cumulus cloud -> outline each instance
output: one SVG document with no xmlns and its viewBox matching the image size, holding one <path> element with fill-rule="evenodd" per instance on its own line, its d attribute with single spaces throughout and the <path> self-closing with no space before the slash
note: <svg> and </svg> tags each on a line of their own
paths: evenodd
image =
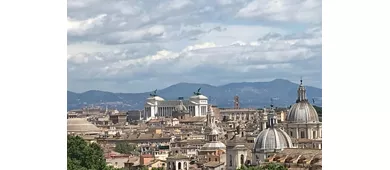
<svg viewBox="0 0 390 170">
<path fill-rule="evenodd" d="M 277 78 L 298 79 L 301 75 L 320 85 L 321 79 L 321 47 L 322 43 L 321 16 L 321 1 L 313 0 L 296 1 L 278 0 L 219 0 L 215 1 L 201 0 L 194 1 L 188 0 L 155 0 L 149 1 L 127 0 L 110 1 L 98 0 L 68 0 L 68 90 L 83 91 L 93 89 L 124 92 L 144 91 L 181 82 L 192 82 L 214 84 L 221 84 L 240 81 L 252 81 L 271 80 Z"/>
<path fill-rule="evenodd" d="M 179 32 L 181 27 L 186 26 L 196 26 L 205 23 L 209 23 L 240 22 L 244 19 L 251 20 L 258 22 L 262 19 L 266 20 L 290 22 L 320 22 L 321 18 L 321 1 L 317 0 L 307 0 L 303 1 L 293 0 L 291 2 L 286 0 L 261 0 L 257 1 L 241 0 L 225 0 L 213 1 L 199 0 L 195 1 L 185 0 L 163 1 L 141 1 L 131 0 L 127 1 L 81 0 L 68 0 L 68 34 L 70 42 L 79 42 L 85 40 L 91 41 L 92 40 L 110 44 L 117 43 L 144 42 L 152 39 L 156 36 L 163 40 L 172 40 L 181 33 L 186 37 L 186 32 Z M 188 39 L 196 39 L 198 34 L 204 34 L 210 32 L 210 28 L 205 28 L 187 32 Z M 150 29 L 154 28 L 158 26 L 157 32 L 149 33 Z M 222 31 L 220 25 L 213 30 Z M 125 38 L 115 41 L 120 36 L 124 36 Z M 168 35 L 163 38 L 163 34 Z M 135 31 L 134 35 L 130 34 Z"/>
<path fill-rule="evenodd" d="M 321 20 L 322 0 L 254 0 L 238 11 L 236 16 L 244 18 L 260 19 L 280 21 L 291 21 L 306 22 L 310 22 L 319 23 Z"/>
<path fill-rule="evenodd" d="M 68 65 L 72 66 L 72 70 L 68 69 L 68 74 L 72 79 L 79 80 L 87 80 L 91 81 L 98 80 L 114 81 L 119 80 L 143 80 L 148 83 L 148 79 L 155 78 L 159 81 L 164 81 L 173 77 L 179 77 L 174 81 L 179 82 L 187 80 L 191 77 L 198 77 L 199 81 L 219 84 L 228 81 L 234 82 L 239 78 L 232 75 L 239 76 L 241 81 L 254 79 L 258 73 L 264 72 L 266 77 L 276 77 L 275 74 L 290 75 L 299 74 L 307 76 L 319 76 L 317 71 L 315 75 L 311 75 L 312 71 L 321 70 L 321 48 L 316 42 L 321 42 L 321 38 L 313 32 L 312 33 L 290 34 L 275 38 L 275 34 L 262 36 L 257 41 L 251 42 L 233 42 L 229 45 L 219 45 L 212 42 L 208 42 L 190 45 L 178 51 L 172 51 L 165 49 L 157 51 L 149 55 L 135 57 L 130 51 L 114 51 L 103 53 L 82 53 L 74 55 L 68 58 Z M 219 76 L 221 81 L 217 81 L 214 76 Z M 187 75 L 188 79 L 180 76 Z M 313 64 L 307 64 L 314 61 Z"/>
</svg>

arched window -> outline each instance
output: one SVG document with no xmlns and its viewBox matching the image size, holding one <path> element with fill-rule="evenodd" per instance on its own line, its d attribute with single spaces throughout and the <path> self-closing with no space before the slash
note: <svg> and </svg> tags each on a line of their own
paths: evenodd
<svg viewBox="0 0 390 170">
<path fill-rule="evenodd" d="M 232 163 L 232 155 L 229 155 L 229 166 L 233 166 Z"/>
<path fill-rule="evenodd" d="M 240 159 L 240 164 L 243 165 L 244 163 L 244 155 L 241 154 Z"/>
<path fill-rule="evenodd" d="M 181 170 L 181 162 L 178 162 L 178 170 Z"/>
<path fill-rule="evenodd" d="M 301 138 L 305 138 L 305 134 L 304 131 L 301 131 Z"/>
</svg>

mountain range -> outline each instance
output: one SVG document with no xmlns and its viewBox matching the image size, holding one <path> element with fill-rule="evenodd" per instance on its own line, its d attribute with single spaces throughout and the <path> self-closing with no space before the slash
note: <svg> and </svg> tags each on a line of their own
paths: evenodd
<svg viewBox="0 0 390 170">
<path fill-rule="evenodd" d="M 180 97 L 187 99 L 201 87 L 201 93 L 209 98 L 209 103 L 221 107 L 233 107 L 234 96 L 239 96 L 240 104 L 240 108 L 262 108 L 262 107 L 271 105 L 271 97 L 274 105 L 278 107 L 284 107 L 289 106 L 294 103 L 297 97 L 297 92 L 298 84 L 282 79 L 276 79 L 269 82 L 250 82 L 232 83 L 219 86 L 215 86 L 206 84 L 186 83 L 179 83 L 157 91 L 157 95 L 158 95 L 166 100 L 174 100 Z M 91 90 L 82 93 L 78 93 L 67 91 L 67 110 L 78 109 L 87 106 L 99 106 L 104 108 L 107 107 L 110 109 L 127 110 L 142 109 L 146 100 L 152 92 L 136 93 L 115 93 L 95 90 Z M 310 86 L 306 86 L 307 96 L 310 102 L 318 106 L 322 106 L 322 89 Z"/>
</svg>

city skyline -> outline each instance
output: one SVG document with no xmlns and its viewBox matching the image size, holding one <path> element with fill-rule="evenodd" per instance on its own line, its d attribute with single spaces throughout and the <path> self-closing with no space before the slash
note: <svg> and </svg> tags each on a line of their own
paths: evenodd
<svg viewBox="0 0 390 170">
<path fill-rule="evenodd" d="M 68 0 L 68 7 L 68 90 L 76 92 L 91 90 L 98 90 L 114 92 L 143 92 L 166 87 L 181 82 L 221 85 L 236 82 L 246 82 L 269 81 L 276 79 L 286 79 L 296 83 L 302 76 L 306 85 L 322 88 L 322 56 L 321 1 L 314 0 L 300 1 L 245 1 L 221 0 L 213 2 L 207 1 L 150 1 L 146 2 L 124 1 L 107 2 L 98 0 L 80 1 Z"/>
</svg>

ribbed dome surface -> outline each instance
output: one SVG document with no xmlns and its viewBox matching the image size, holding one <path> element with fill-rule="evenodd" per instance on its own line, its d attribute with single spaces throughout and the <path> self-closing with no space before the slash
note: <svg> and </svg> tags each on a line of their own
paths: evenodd
<svg viewBox="0 0 390 170">
<path fill-rule="evenodd" d="M 204 150 L 215 150 L 222 149 L 226 149 L 226 145 L 223 143 L 219 141 L 214 141 L 216 142 L 209 142 L 203 145 L 201 149 Z"/>
<path fill-rule="evenodd" d="M 256 152 L 272 152 L 275 150 L 282 150 L 285 148 L 291 148 L 292 146 L 292 142 L 290 137 L 282 130 L 278 128 L 268 128 L 260 132 L 255 141 L 254 150 Z"/>
<path fill-rule="evenodd" d="M 315 109 L 309 102 L 305 101 L 301 101 L 292 105 L 287 115 L 286 121 L 289 122 L 298 123 L 302 123 L 319 122 L 318 114 L 317 113 Z"/>
<path fill-rule="evenodd" d="M 70 118 L 72 119 L 67 119 L 67 130 L 68 132 L 81 133 L 98 133 L 102 131 L 97 127 L 91 123 L 89 122 L 84 118 Z"/>
</svg>

